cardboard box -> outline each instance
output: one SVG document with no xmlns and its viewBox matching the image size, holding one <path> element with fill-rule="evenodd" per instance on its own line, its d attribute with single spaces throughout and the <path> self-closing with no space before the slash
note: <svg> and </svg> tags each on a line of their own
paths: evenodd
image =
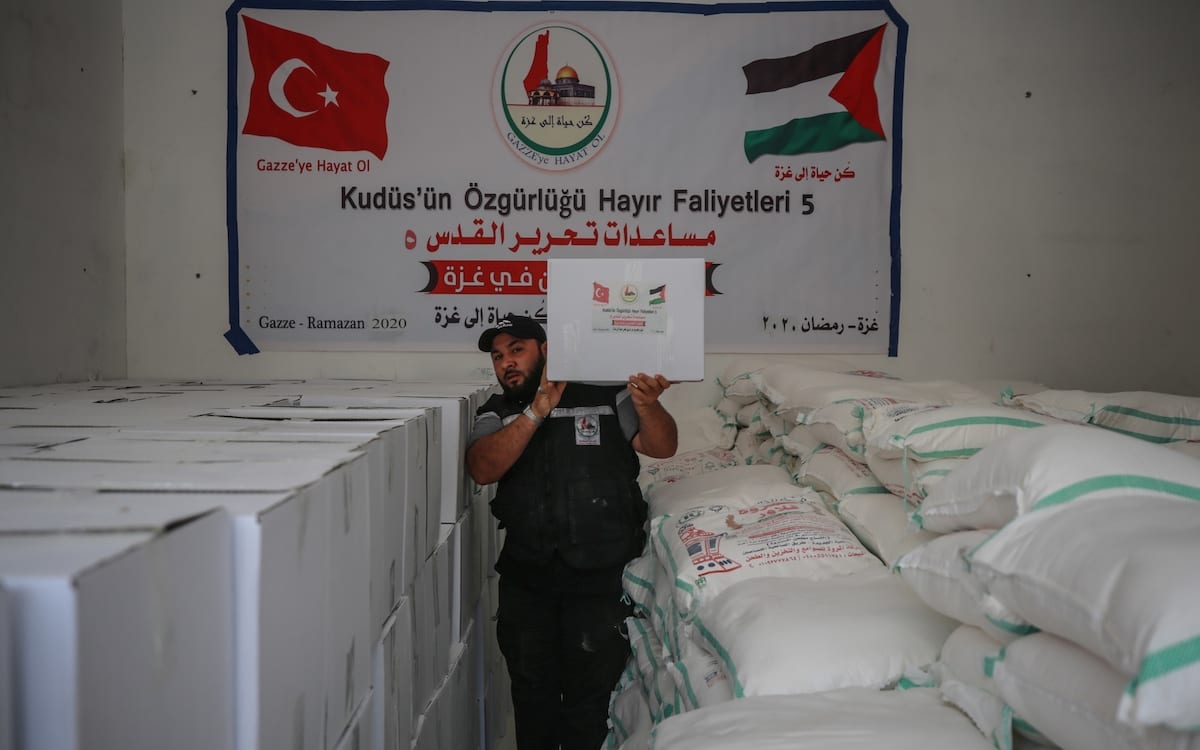
<svg viewBox="0 0 1200 750">
<path fill-rule="evenodd" d="M 371 534 L 372 575 L 371 580 L 373 621 L 377 632 L 400 598 L 407 593 L 416 574 L 418 555 L 423 561 L 426 542 L 425 524 L 429 514 L 428 494 L 430 490 L 429 459 L 431 446 L 436 457 L 441 445 L 429 433 L 431 418 L 437 417 L 437 409 L 404 409 L 385 412 L 392 418 L 381 420 L 362 410 L 321 410 L 315 413 L 263 408 L 268 418 L 244 418 L 229 416 L 195 418 L 174 426 L 172 430 L 143 430 L 121 434 L 166 439 L 193 433 L 204 438 L 235 442 L 351 441 L 367 452 L 372 474 L 372 486 L 386 486 L 384 495 L 372 491 Z M 370 444 L 377 436 L 383 443 L 381 456 Z M 439 476 L 432 477 L 433 486 L 438 486 Z"/>
<path fill-rule="evenodd" d="M 506 745 L 510 746 L 516 743 L 502 740 L 508 736 L 510 718 L 512 714 L 511 685 L 506 669 L 502 665 L 489 673 L 486 679 L 487 696 L 485 702 L 488 707 L 487 715 L 488 725 L 484 732 L 488 740 L 486 747 L 494 748 Z"/>
<path fill-rule="evenodd" d="M 431 704 L 428 712 L 417 717 L 415 724 L 415 734 L 411 750 L 442 750 L 441 742 L 439 718 L 436 712 L 436 706 Z"/>
<path fill-rule="evenodd" d="M 9 624 L 11 616 L 11 608 L 8 603 L 8 595 L 0 584 L 0 750 L 12 750 L 15 742 L 14 731 L 14 708 L 16 695 L 13 682 L 13 673 L 10 655 L 13 650 Z"/>
<path fill-rule="evenodd" d="M 466 443 L 474 418 L 470 397 L 463 395 L 425 396 L 397 392 L 359 390 L 353 393 L 306 392 L 292 405 L 297 407 L 322 408 L 363 409 L 407 408 L 436 406 L 440 408 L 441 478 L 440 515 L 435 519 L 435 523 L 452 523 L 465 507 L 470 493 L 464 464 Z"/>
<path fill-rule="evenodd" d="M 414 669 L 413 714 L 418 717 L 425 712 L 438 682 L 443 675 L 435 673 L 437 608 L 436 587 L 436 567 L 432 558 L 420 566 L 414 583 L 412 601 L 414 633 Z"/>
<path fill-rule="evenodd" d="M 236 649 L 236 689 L 231 692 L 237 709 L 235 746 L 241 750 L 264 747 L 325 747 L 330 723 L 325 716 L 327 692 L 333 691 L 331 708 L 344 704 L 346 682 L 365 688 L 365 666 L 358 658 L 348 659 L 347 633 L 369 633 L 370 601 L 360 586 L 347 595 L 359 602 L 346 614 L 348 623 L 331 623 L 332 572 L 350 567 L 363 579 L 366 563 L 334 565 L 330 549 L 345 527 L 346 473 L 363 471 L 364 453 L 353 452 L 330 457 L 328 461 L 277 461 L 167 464 L 97 461 L 10 460 L 0 463 L 0 486 L 175 493 L 228 493 L 220 503 L 233 516 L 234 604 L 233 615 Z M 364 511 L 352 508 L 349 518 L 365 557 L 366 541 Z M 335 518 L 342 525 L 336 532 L 331 524 Z"/>
<path fill-rule="evenodd" d="M 475 611 L 480 600 L 484 577 L 481 576 L 480 561 L 483 556 L 480 550 L 479 536 L 476 530 L 476 514 L 473 508 L 464 512 L 454 527 L 454 571 L 451 578 L 451 642 L 462 641 L 474 616 Z"/>
<path fill-rule="evenodd" d="M 547 305 L 548 377 L 554 381 L 624 382 L 634 373 L 662 374 L 672 381 L 700 381 L 704 379 L 704 327 L 705 263 L 704 259 L 549 259 Z"/>
<path fill-rule="evenodd" d="M 147 491 L 278 492 L 290 491 L 317 481 L 338 467 L 309 461 L 279 461 L 163 464 L 101 461 L 51 461 L 31 459 L 12 459 L 0 463 L 0 488 L 25 489 L 58 489 Z M 346 461 L 360 458 L 360 454 L 347 454 Z"/>
<path fill-rule="evenodd" d="M 413 654 L 414 648 L 413 615 L 410 599 L 403 598 L 386 622 L 375 654 L 373 690 L 375 699 L 373 741 L 375 750 L 409 750 L 414 737 L 413 690 Z"/>
<path fill-rule="evenodd" d="M 336 750 L 370 750 L 375 747 L 374 729 L 376 724 L 375 715 L 376 702 L 373 696 L 373 691 L 369 690 L 367 694 L 353 712 L 345 730 L 332 747 Z"/>
<path fill-rule="evenodd" d="M 435 612 L 434 661 L 433 670 L 435 682 L 440 681 L 448 674 L 450 663 L 449 655 L 454 641 L 452 636 L 453 628 L 451 618 L 453 610 L 452 596 L 455 589 L 453 578 L 455 566 L 454 528 L 452 524 L 443 524 L 438 546 L 432 559 L 435 578 Z"/>
<path fill-rule="evenodd" d="M 423 534 L 418 529 L 416 557 L 418 564 L 426 559 L 436 546 L 440 519 L 440 509 L 445 500 L 444 484 L 449 481 L 452 493 L 460 481 L 461 467 L 454 463 L 455 457 L 445 458 L 447 449 L 444 445 L 443 432 L 448 422 L 441 409 L 441 405 L 424 400 L 394 407 L 318 405 L 314 406 L 300 405 L 301 398 L 282 399 L 277 405 L 230 409 L 214 410 L 212 416 L 242 419 L 280 420 L 301 420 L 315 422 L 343 422 L 347 421 L 403 419 L 417 409 L 427 411 L 427 469 L 426 473 L 428 506 L 427 511 L 418 522 L 423 521 Z M 459 432 L 456 427 L 450 439 L 457 441 Z M 443 460 L 452 461 L 448 468 L 443 468 Z"/>
<path fill-rule="evenodd" d="M 445 689 L 445 697 L 440 706 L 442 724 L 448 729 L 443 738 L 444 746 L 453 750 L 474 750 L 479 747 L 480 727 L 480 703 L 483 695 L 476 689 L 475 675 L 476 655 L 475 641 L 469 627 L 463 642 L 456 645 L 451 656 L 451 662 Z"/>
<path fill-rule="evenodd" d="M 370 585 L 371 573 L 369 517 L 368 470 L 366 459 L 343 466 L 340 472 L 340 482 L 329 482 L 330 502 L 329 586 L 326 591 L 327 623 L 325 630 L 325 699 L 326 747 L 333 746 L 347 728 L 358 705 L 362 702 L 371 683 L 371 651 L 380 631 L 373 622 Z"/>
<path fill-rule="evenodd" d="M 0 428 L 0 445 L 13 446 L 25 446 L 39 448 L 50 447 L 82 439 L 87 437 L 116 434 L 119 428 L 111 427 L 71 427 L 8 427 Z M 4 403 L 0 401 L 0 409 Z"/>
<path fill-rule="evenodd" d="M 9 532 L 0 537 L 0 579 L 7 590 L 16 717 L 4 726 L 17 727 L 16 746 L 30 750 L 95 747 L 146 748 L 207 748 L 232 746 L 234 738 L 233 560 L 230 516 L 208 503 L 208 510 L 196 516 L 196 507 L 177 510 L 170 522 L 154 530 L 115 532 L 101 530 L 66 533 L 76 522 L 60 515 L 62 530 L 42 533 L 23 528 L 12 512 L 5 517 Z M 52 528 L 54 513 L 42 513 L 29 527 Z M 130 519 L 126 528 L 153 527 L 156 522 Z"/>
<path fill-rule="evenodd" d="M 316 486 L 274 502 L 265 496 L 247 494 L 228 506 L 235 516 L 236 581 L 237 683 L 237 750 L 253 750 L 270 747 L 325 747 L 326 734 L 325 708 L 328 619 L 334 616 L 329 610 L 331 519 L 330 501 L 334 493 L 330 488 Z M 340 476 L 322 481 L 340 483 Z"/>
<path fill-rule="evenodd" d="M 439 523 L 452 523 L 467 506 L 471 497 L 484 491 L 462 470 L 466 443 L 477 411 L 499 388 L 495 382 L 475 383 L 351 380 L 328 380 L 307 383 L 300 396 L 293 401 L 292 405 L 393 408 L 413 405 L 418 406 L 431 402 L 438 403 L 446 412 L 443 416 L 443 466 L 454 466 L 457 489 L 453 494 L 444 482 L 442 509 Z"/>
</svg>

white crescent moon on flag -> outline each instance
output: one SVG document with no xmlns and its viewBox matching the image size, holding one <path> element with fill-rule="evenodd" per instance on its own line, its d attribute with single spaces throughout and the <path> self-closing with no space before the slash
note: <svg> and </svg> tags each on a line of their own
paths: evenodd
<svg viewBox="0 0 1200 750">
<path fill-rule="evenodd" d="M 287 98 L 284 89 L 287 80 L 293 71 L 301 67 L 313 73 L 311 68 L 303 61 L 297 58 L 291 58 L 282 63 L 274 72 L 269 80 L 268 89 L 271 100 L 281 109 L 294 117 L 299 118 L 313 114 L 317 110 L 307 111 L 301 111 L 295 108 Z"/>
</svg>

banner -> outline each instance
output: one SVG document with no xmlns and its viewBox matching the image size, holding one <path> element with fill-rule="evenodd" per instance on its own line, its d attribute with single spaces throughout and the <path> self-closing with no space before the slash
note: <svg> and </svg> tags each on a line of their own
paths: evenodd
<svg viewBox="0 0 1200 750">
<path fill-rule="evenodd" d="M 235 2 L 227 12 L 229 53 L 228 188 L 230 342 L 240 354 L 268 350 L 473 350 L 480 330 L 511 311 L 545 319 L 547 258 L 703 258 L 707 264 L 706 352 L 896 353 L 899 318 L 899 193 L 902 81 L 907 26 L 887 2 L 721 4 L 591 3 L 390 3 L 385 1 L 295 4 Z"/>
</svg>

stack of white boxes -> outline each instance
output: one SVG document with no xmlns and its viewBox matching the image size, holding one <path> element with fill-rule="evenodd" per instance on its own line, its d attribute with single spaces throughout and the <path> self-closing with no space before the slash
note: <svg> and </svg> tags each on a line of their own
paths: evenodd
<svg viewBox="0 0 1200 750">
<path fill-rule="evenodd" d="M 492 748 L 505 730 L 509 701 L 494 690 L 497 664 L 487 580 L 497 549 L 488 488 L 477 487 L 464 473 L 463 455 L 475 408 L 493 392 L 490 386 L 356 381 L 258 383 L 100 383 L 0 390 L 0 748 L 158 747 L 311 748 Z"/>
<path fill-rule="evenodd" d="M 13 711 L 15 704 L 13 688 L 13 673 L 10 662 L 10 653 L 12 646 L 10 635 L 8 596 L 4 588 L 0 585 L 0 750 L 11 750 L 14 746 L 14 724 Z"/>
</svg>

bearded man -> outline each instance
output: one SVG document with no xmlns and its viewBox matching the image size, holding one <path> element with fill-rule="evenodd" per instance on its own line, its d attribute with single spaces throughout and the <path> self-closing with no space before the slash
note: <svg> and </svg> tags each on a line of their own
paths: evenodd
<svg viewBox="0 0 1200 750">
<path fill-rule="evenodd" d="M 643 552 L 647 510 L 637 482 L 640 464 L 635 451 L 657 459 L 675 455 L 678 427 L 658 399 L 670 384 L 663 376 L 638 373 L 616 386 L 548 381 L 546 332 L 533 318 L 509 315 L 479 336 L 479 350 L 489 353 L 501 391 L 478 409 L 466 454 L 466 470 L 480 484 L 500 483 L 490 508 L 507 534 L 495 567 L 500 576 L 496 635 L 511 678 L 517 750 L 599 750 L 607 734 L 608 701 L 631 652 L 623 627 L 631 607 L 623 600 L 622 575 L 626 563 Z"/>
</svg>

